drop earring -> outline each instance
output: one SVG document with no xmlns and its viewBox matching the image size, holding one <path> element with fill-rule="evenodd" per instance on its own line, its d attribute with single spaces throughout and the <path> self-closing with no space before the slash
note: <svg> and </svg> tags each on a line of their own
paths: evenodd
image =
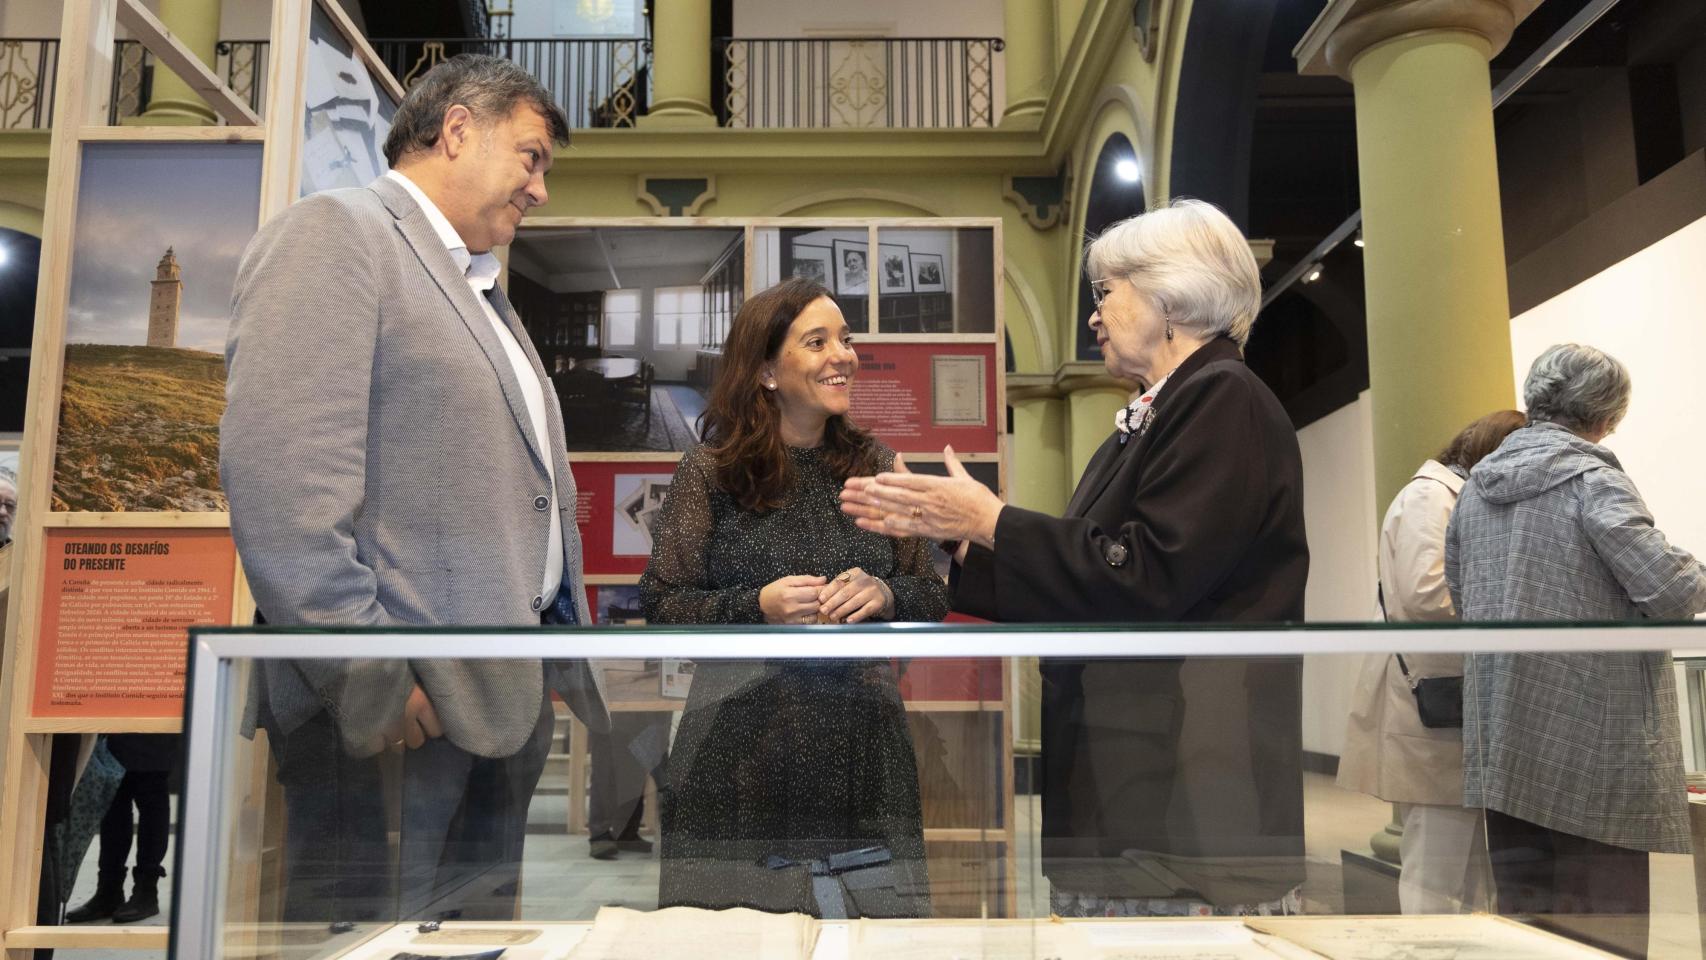
<svg viewBox="0 0 1706 960">
<path fill-rule="evenodd" d="M 1170 316 L 1164 316 L 1164 320 L 1166 325 L 1165 330 L 1165 339 L 1170 342 L 1174 339 L 1174 331 L 1170 320 Z"/>
</svg>

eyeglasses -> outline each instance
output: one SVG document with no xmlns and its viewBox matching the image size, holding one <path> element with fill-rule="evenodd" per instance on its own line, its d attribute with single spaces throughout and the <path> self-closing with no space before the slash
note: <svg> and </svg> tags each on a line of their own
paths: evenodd
<svg viewBox="0 0 1706 960">
<path fill-rule="evenodd" d="M 1116 277 L 1110 277 L 1089 281 L 1089 287 L 1095 308 L 1099 313 L 1109 292 L 1103 289 L 1102 285 L 1111 283 Z"/>
</svg>

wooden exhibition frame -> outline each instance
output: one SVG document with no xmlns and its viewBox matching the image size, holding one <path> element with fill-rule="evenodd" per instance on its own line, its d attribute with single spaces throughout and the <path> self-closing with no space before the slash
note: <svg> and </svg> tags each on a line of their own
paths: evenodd
<svg viewBox="0 0 1706 960">
<path fill-rule="evenodd" d="M 522 222 L 516 239 L 524 241 L 528 233 L 557 229 L 742 229 L 746 292 L 757 291 L 756 234 L 763 230 L 866 230 L 867 251 L 878 251 L 883 231 L 984 229 L 991 231 L 992 331 L 976 333 L 884 333 L 880 321 L 880 283 L 868 283 L 866 317 L 870 332 L 855 333 L 855 345 L 888 344 L 993 345 L 994 355 L 994 398 L 999 421 L 990 425 L 996 437 L 995 451 L 956 452 L 962 462 L 997 464 L 998 495 L 1007 496 L 1007 455 L 1009 436 L 1005 428 L 1006 364 L 1003 222 L 998 218 L 646 217 L 603 218 L 531 216 Z M 976 843 L 999 849 L 1005 867 L 1001 884 L 985 888 L 1003 903 L 1008 918 L 1017 915 L 1017 863 L 1014 783 L 1012 662 L 1000 659 L 1000 700 L 910 700 L 905 703 L 909 714 L 993 714 L 998 722 L 1000 796 L 995 799 L 1001 825 L 992 830 L 976 826 L 924 828 L 925 843 Z M 570 798 L 585 798 L 589 773 L 584 726 L 570 716 L 568 787 Z M 681 458 L 679 451 L 581 452 L 570 452 L 570 462 L 673 463 Z M 612 709 L 626 711 L 681 711 L 685 701 L 660 698 L 612 704 Z M 636 584 L 639 575 L 605 573 L 588 569 L 585 579 L 589 587 Z M 587 812 L 584 802 L 567 803 L 567 831 L 571 837 L 586 834 Z M 942 453 L 906 451 L 908 462 L 942 463 Z M 654 785 L 647 779 L 646 827 L 655 825 Z M 508 283 L 506 254 L 503 282 Z"/>
<path fill-rule="evenodd" d="M 229 514 L 216 512 L 55 512 L 50 509 L 62 391 L 75 226 L 85 143 L 261 143 L 259 226 L 297 198 L 304 92 L 302 83 L 313 8 L 323 11 L 378 82 L 400 102 L 404 92 L 339 5 L 329 0 L 273 0 L 267 101 L 258 115 L 138 0 L 65 0 L 62 24 L 55 124 L 52 130 L 29 388 L 19 474 L 20 521 L 11 551 L 4 657 L 0 675 L 0 944 L 7 960 L 23 960 L 36 948 L 97 949 L 165 949 L 169 931 L 162 926 L 35 927 L 51 738 L 56 733 L 177 733 L 182 726 L 179 718 L 87 717 L 56 719 L 32 717 L 39 628 L 43 614 L 44 538 L 49 527 L 124 530 L 229 529 Z M 120 26 L 208 102 L 224 126 L 106 126 L 115 37 Z M 229 618 L 234 624 L 251 621 L 254 606 L 238 563 Z"/>
</svg>

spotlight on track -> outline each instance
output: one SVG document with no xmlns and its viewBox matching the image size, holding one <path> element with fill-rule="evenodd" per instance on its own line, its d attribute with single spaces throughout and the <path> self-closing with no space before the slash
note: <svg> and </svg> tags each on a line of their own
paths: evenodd
<svg viewBox="0 0 1706 960">
<path fill-rule="evenodd" d="M 1308 284 L 1313 283 L 1319 280 L 1323 273 L 1323 266 L 1318 262 L 1314 262 L 1307 267 L 1301 279 L 1301 283 Z"/>
</svg>

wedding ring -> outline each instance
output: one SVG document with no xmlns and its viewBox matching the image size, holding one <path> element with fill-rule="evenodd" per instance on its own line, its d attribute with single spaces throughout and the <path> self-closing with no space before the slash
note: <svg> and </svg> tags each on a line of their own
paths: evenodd
<svg viewBox="0 0 1706 960">
<path fill-rule="evenodd" d="M 406 741 L 403 739 L 398 739 L 392 742 L 392 747 L 403 747 Z"/>
</svg>

